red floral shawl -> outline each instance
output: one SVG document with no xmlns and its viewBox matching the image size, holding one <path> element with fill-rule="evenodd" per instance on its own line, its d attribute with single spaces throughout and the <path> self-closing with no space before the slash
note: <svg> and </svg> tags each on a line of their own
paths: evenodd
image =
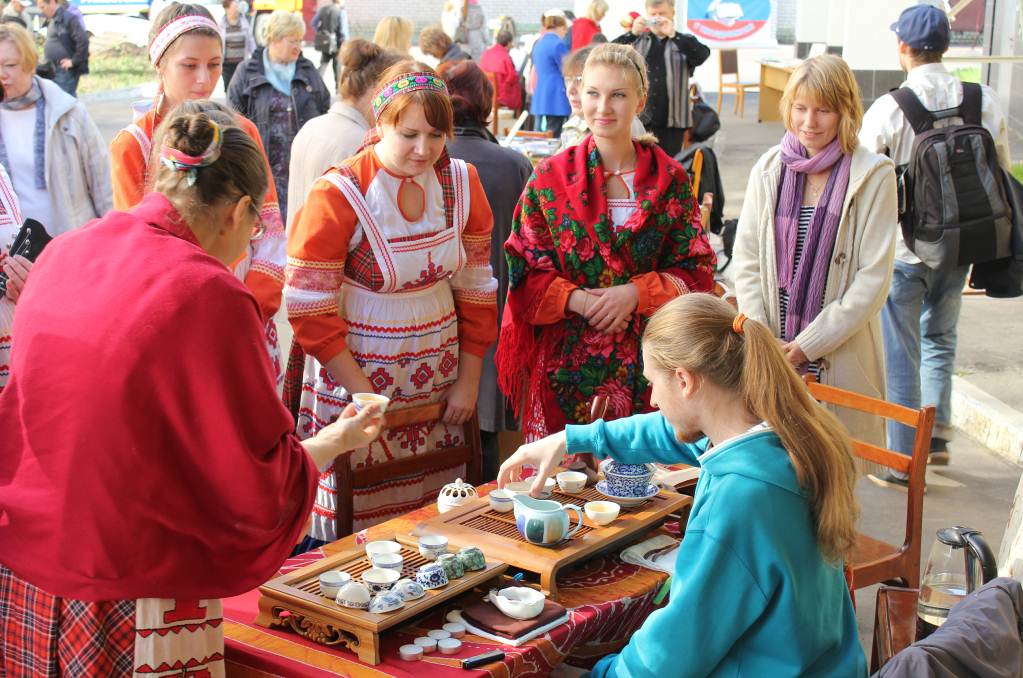
<svg viewBox="0 0 1023 678">
<path fill-rule="evenodd" d="M 567 424 L 588 422 L 588 405 L 595 394 L 608 396 L 610 419 L 649 410 L 648 384 L 643 380 L 639 340 L 647 318 L 656 308 L 639 309 L 626 330 L 611 337 L 592 330 L 581 316 L 572 314 L 552 324 L 539 325 L 533 321 L 552 285 L 560 278 L 578 287 L 603 288 L 628 283 L 635 277 L 655 271 L 678 291 L 710 291 L 716 259 L 699 222 L 698 210 L 687 175 L 681 166 L 657 147 L 636 143 L 637 163 L 634 184 L 638 209 L 617 232 L 610 221 L 604 174 L 594 140 L 591 135 L 579 144 L 539 164 L 527 185 L 514 216 L 512 235 L 504 246 L 509 264 L 509 293 L 497 355 L 500 387 L 521 417 L 524 432 L 532 438 L 559 431 Z"/>
</svg>

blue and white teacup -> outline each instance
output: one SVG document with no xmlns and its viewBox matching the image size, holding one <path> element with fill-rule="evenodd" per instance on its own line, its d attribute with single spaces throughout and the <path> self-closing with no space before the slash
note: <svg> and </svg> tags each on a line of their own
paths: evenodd
<svg viewBox="0 0 1023 678">
<path fill-rule="evenodd" d="M 369 605 L 369 611 L 373 613 L 385 613 L 394 611 L 403 607 L 405 601 L 398 593 L 391 591 L 385 591 L 374 596 Z"/>
<path fill-rule="evenodd" d="M 374 594 L 389 590 L 400 578 L 400 571 L 397 570 L 374 567 L 363 572 L 362 579 L 369 589 Z"/>
<path fill-rule="evenodd" d="M 444 568 L 440 563 L 429 563 L 420 567 L 416 574 L 416 582 L 422 585 L 425 589 L 429 590 L 444 587 L 448 582 L 448 578 Z"/>
<path fill-rule="evenodd" d="M 441 555 L 448 552 L 448 538 L 441 535 L 425 535 L 420 538 L 418 544 L 419 552 L 426 560 L 435 560 Z"/>
<path fill-rule="evenodd" d="M 418 582 L 411 579 L 406 578 L 400 580 L 392 587 L 391 591 L 397 593 L 406 601 L 416 600 L 423 597 L 426 591 L 423 585 Z"/>
<path fill-rule="evenodd" d="M 599 465 L 604 474 L 607 490 L 611 495 L 621 497 L 638 497 L 646 495 L 654 470 L 649 464 L 625 464 L 610 460 L 606 460 Z"/>
</svg>

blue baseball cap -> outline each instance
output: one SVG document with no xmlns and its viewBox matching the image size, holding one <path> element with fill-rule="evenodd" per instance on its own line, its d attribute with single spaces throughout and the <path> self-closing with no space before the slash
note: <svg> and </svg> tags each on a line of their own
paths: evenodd
<svg viewBox="0 0 1023 678">
<path fill-rule="evenodd" d="M 900 15 L 899 19 L 891 25 L 891 29 L 897 36 L 900 41 L 915 49 L 938 52 L 943 52 L 949 47 L 951 28 L 945 12 L 933 5 L 918 4 L 905 9 Z"/>
</svg>

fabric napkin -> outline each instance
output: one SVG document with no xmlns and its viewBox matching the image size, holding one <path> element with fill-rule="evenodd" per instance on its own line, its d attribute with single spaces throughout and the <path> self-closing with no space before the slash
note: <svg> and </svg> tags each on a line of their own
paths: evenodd
<svg viewBox="0 0 1023 678">
<path fill-rule="evenodd" d="M 678 553 L 679 541 L 667 535 L 658 535 L 625 549 L 619 554 L 622 561 L 646 568 L 673 574 L 675 567 L 675 561 Z"/>
</svg>

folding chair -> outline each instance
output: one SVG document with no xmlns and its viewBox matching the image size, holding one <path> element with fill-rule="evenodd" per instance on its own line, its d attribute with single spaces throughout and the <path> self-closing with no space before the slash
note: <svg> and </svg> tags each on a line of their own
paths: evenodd
<svg viewBox="0 0 1023 678">
<path fill-rule="evenodd" d="M 731 50 L 719 50 L 719 79 L 717 105 L 717 112 L 720 114 L 722 100 L 726 89 L 734 91 L 736 96 L 733 105 L 733 114 L 738 114 L 740 118 L 744 115 L 744 98 L 746 90 L 759 91 L 759 83 L 741 82 L 739 78 L 739 72 L 737 50 Z M 725 75 L 734 76 L 734 80 L 728 81 L 723 80 Z"/>
</svg>

